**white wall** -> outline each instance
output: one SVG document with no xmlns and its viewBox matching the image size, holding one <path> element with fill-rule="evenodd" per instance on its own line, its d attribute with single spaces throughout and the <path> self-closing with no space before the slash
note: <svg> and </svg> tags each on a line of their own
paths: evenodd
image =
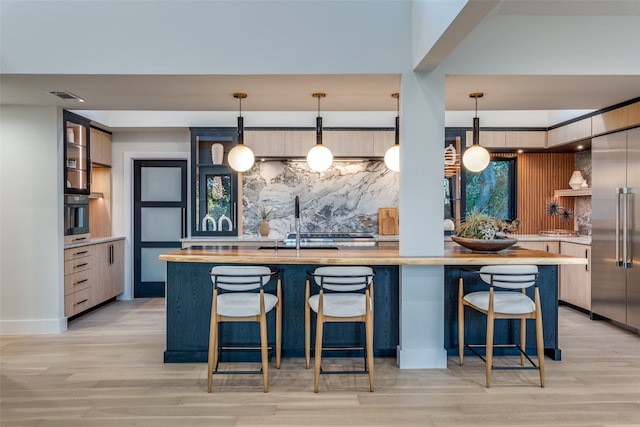
<svg viewBox="0 0 640 427">
<path fill-rule="evenodd" d="M 0 112 L 0 334 L 36 333 L 54 333 L 66 330 L 66 320 L 64 313 L 63 214 L 62 203 L 62 122 L 61 111 L 55 107 L 40 107 L 1 105 Z"/>
<path fill-rule="evenodd" d="M 113 133 L 112 156 L 112 229 L 114 236 L 125 236 L 125 290 L 120 299 L 133 299 L 133 270 L 132 266 L 133 254 L 133 217 L 133 160 L 169 159 L 174 160 L 188 159 L 190 150 L 190 134 L 188 129 L 151 129 L 144 131 L 122 131 Z"/>
</svg>

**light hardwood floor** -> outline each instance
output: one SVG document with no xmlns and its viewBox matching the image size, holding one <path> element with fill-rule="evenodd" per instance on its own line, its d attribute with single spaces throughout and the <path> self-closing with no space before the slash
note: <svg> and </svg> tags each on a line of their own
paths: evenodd
<svg viewBox="0 0 640 427">
<path fill-rule="evenodd" d="M 162 357 L 164 346 L 164 301 L 160 299 L 139 299 L 109 304 L 70 323 L 69 331 L 59 335 L 1 336 L 1 426 L 75 427 L 114 426 L 333 426 L 580 426 L 640 426 L 640 337 L 603 322 L 590 321 L 586 315 L 560 307 L 560 346 L 563 351 L 563 361 L 546 360 L 547 386 L 543 389 L 538 386 L 537 371 L 495 371 L 492 389 L 485 389 L 483 363 L 475 357 L 467 357 L 464 368 L 459 366 L 456 358 L 450 358 L 447 370 L 399 370 L 392 359 L 376 359 L 376 392 L 368 392 L 367 376 L 326 375 L 321 377 L 320 393 L 313 394 L 313 371 L 304 369 L 304 359 L 284 359 L 280 371 L 271 366 L 269 393 L 263 394 L 260 375 L 214 376 L 214 393 L 206 394 L 206 364 L 163 364 Z"/>
</svg>

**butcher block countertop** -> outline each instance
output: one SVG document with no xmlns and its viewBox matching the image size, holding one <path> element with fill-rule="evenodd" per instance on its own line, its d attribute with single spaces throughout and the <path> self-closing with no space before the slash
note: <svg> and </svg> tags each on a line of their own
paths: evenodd
<svg viewBox="0 0 640 427">
<path fill-rule="evenodd" d="M 481 265 L 514 264 L 554 265 L 565 264 L 584 265 L 588 261 L 584 258 L 577 258 L 539 251 L 516 248 L 508 249 L 494 253 L 476 253 L 461 247 L 445 248 L 443 256 L 401 256 L 397 247 L 378 246 L 374 247 L 342 247 L 338 249 L 301 249 L 298 255 L 295 249 L 260 249 L 256 246 L 233 246 L 195 246 L 162 254 L 158 257 L 162 261 L 196 263 L 264 264 L 379 265 Z"/>
</svg>

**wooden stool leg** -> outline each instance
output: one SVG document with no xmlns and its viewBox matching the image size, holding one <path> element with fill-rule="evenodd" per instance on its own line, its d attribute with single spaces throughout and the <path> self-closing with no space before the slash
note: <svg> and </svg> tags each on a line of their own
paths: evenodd
<svg viewBox="0 0 640 427">
<path fill-rule="evenodd" d="M 310 316 L 311 318 L 309 302 L 310 295 L 309 282 L 307 279 L 306 283 L 305 298 L 305 368 L 308 369 L 310 365 Z"/>
<path fill-rule="evenodd" d="M 322 315 L 318 313 L 316 321 L 316 340 L 314 352 L 314 392 L 317 393 L 319 388 L 319 382 L 321 365 L 322 351 L 322 340 L 324 320 Z"/>
<path fill-rule="evenodd" d="M 544 352 L 544 346 L 543 327 L 539 291 L 537 287 L 535 290 L 536 318 L 535 320 L 536 328 L 536 340 L 539 370 L 541 387 L 545 387 Z"/>
<path fill-rule="evenodd" d="M 211 392 L 212 388 L 213 371 L 217 365 L 218 357 L 218 320 L 216 306 L 217 291 L 216 293 L 215 291 L 212 300 L 212 310 L 210 324 L 210 330 L 208 354 L 208 368 L 207 391 L 209 393 Z"/>
<path fill-rule="evenodd" d="M 493 312 L 489 312 L 487 318 L 487 325 L 486 348 L 486 386 L 488 389 L 491 385 L 492 362 L 493 354 L 494 326 L 494 316 Z"/>
<path fill-rule="evenodd" d="M 464 331 L 464 315 L 463 292 L 463 280 L 461 276 L 459 279 L 458 302 L 458 337 L 459 359 L 459 364 L 462 366 L 464 362 L 464 344 L 465 340 Z"/>
<path fill-rule="evenodd" d="M 260 339 L 261 353 L 262 363 L 263 377 L 263 381 L 264 393 L 268 392 L 268 355 L 267 332 L 266 315 L 263 311 L 260 316 L 259 325 L 260 323 Z"/>
<path fill-rule="evenodd" d="M 521 317 L 520 322 L 520 346 L 523 352 L 526 350 L 526 319 Z M 520 365 L 524 366 L 525 362 L 525 357 L 523 353 L 521 351 L 520 356 L 521 361 Z"/>
<path fill-rule="evenodd" d="M 374 363 L 373 340 L 373 313 L 369 310 L 367 311 L 365 327 L 366 331 L 367 364 L 368 370 L 369 380 L 370 392 L 374 392 Z"/>
</svg>

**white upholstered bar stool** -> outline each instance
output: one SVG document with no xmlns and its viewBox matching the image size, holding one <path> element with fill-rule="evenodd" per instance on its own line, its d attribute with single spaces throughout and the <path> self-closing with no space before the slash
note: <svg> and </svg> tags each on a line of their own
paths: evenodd
<svg viewBox="0 0 640 427">
<path fill-rule="evenodd" d="M 370 392 L 374 391 L 373 325 L 373 277 L 375 273 L 372 268 L 361 266 L 329 266 L 316 268 L 313 272 L 307 273 L 305 296 L 305 347 L 306 369 L 310 364 L 310 349 L 311 309 L 316 313 L 316 338 L 314 352 L 314 392 L 318 393 L 323 345 L 323 325 L 328 322 L 363 322 L 365 326 L 365 345 L 363 349 L 365 354 L 365 366 L 363 371 L 321 372 L 325 373 L 368 373 Z M 311 295 L 311 280 L 317 285 L 318 293 Z"/>
<path fill-rule="evenodd" d="M 462 272 L 459 281 L 458 306 L 458 336 L 460 365 L 463 365 L 465 346 L 484 360 L 486 365 L 486 387 L 490 387 L 492 369 L 539 369 L 540 385 L 544 388 L 544 357 L 543 330 L 538 280 L 538 268 L 534 265 L 496 265 L 482 267 L 477 273 L 483 283 L 489 284 L 489 290 L 464 293 L 464 283 Z M 494 319 L 520 319 L 520 344 L 499 345 L 500 347 L 509 346 L 518 348 L 520 353 L 520 366 L 510 367 L 493 367 L 493 348 L 499 346 L 494 344 Z M 478 311 L 487 316 L 487 322 L 486 345 L 465 345 L 464 330 L 464 306 Z M 526 353 L 526 319 L 535 319 L 538 366 L 533 362 Z M 534 286 L 534 300 L 525 294 L 526 289 Z M 476 351 L 474 347 L 486 347 L 485 357 Z M 533 366 L 524 366 L 525 357 Z"/>
<path fill-rule="evenodd" d="M 211 393 L 213 374 L 218 371 L 219 355 L 219 322 L 259 322 L 260 333 L 261 370 L 263 377 L 264 392 L 268 392 L 268 371 L 269 351 L 267 339 L 267 327 L 266 314 L 275 308 L 276 312 L 276 342 L 275 346 L 276 362 L 276 368 L 280 368 L 281 348 L 282 313 L 281 279 L 278 271 L 272 271 L 269 267 L 232 265 L 234 266 L 216 266 L 211 269 L 210 274 L 213 286 L 208 355 L 208 380 L 207 391 Z M 278 275 L 276 295 L 264 292 L 264 288 L 274 275 Z M 236 373 L 249 373 L 252 371 L 241 371 Z"/>
</svg>

